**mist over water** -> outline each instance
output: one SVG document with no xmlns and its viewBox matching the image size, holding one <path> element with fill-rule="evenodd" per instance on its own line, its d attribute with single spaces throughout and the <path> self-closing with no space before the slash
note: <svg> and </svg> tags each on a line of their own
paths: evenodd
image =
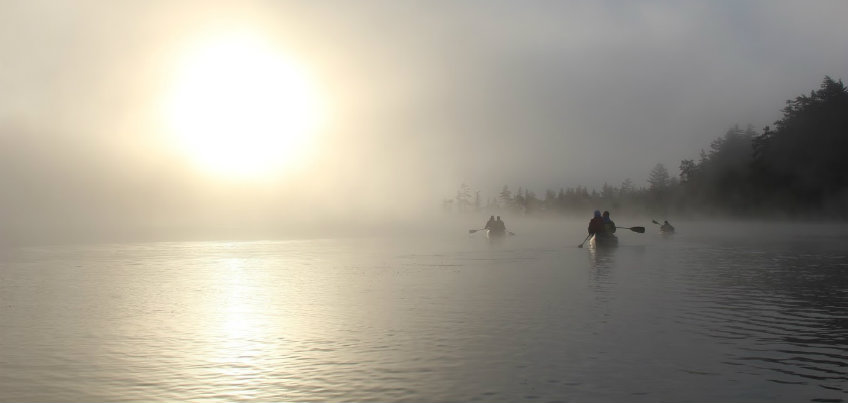
<svg viewBox="0 0 848 403">
<path fill-rule="evenodd" d="M 0 270 L 0 367 L 2 401 L 171 401 L 175 400 L 420 401 L 845 401 L 846 379 L 848 257 L 843 249 L 848 230 L 844 225 L 674 222 L 679 233 L 666 238 L 644 222 L 617 219 L 619 225 L 646 225 L 644 235 L 619 228 L 620 247 L 611 249 L 576 248 L 584 237 L 586 223 L 504 220 L 515 235 L 494 244 L 470 230 L 484 223 L 456 223 L 450 231 L 373 237 L 279 241 L 136 243 L 3 249 Z"/>
<path fill-rule="evenodd" d="M 848 91 L 843 82 L 848 64 L 848 2 L 753 0 L 742 2 L 551 2 L 528 7 L 521 2 L 342 3 L 267 1 L 69 2 L 0 2 L 0 190 L 0 402 L 39 401 L 664 401 L 846 401 L 848 186 Z M 596 249 L 586 242 L 589 218 L 595 209 L 612 211 L 619 247 Z M 503 216 L 508 233 L 501 240 L 482 230 L 490 214 Z M 653 220 L 669 219 L 678 228 L 674 236 L 662 236 Z M 811 219 L 817 223 L 760 221 L 754 219 Z M 745 217 L 748 221 L 712 221 L 716 217 Z"/>
</svg>

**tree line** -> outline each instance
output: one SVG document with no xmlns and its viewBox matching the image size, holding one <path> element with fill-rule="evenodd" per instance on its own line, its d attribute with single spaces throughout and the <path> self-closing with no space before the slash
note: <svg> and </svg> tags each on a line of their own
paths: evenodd
<svg viewBox="0 0 848 403">
<path fill-rule="evenodd" d="M 607 209 L 622 214 L 699 217 L 720 216 L 764 218 L 768 217 L 842 219 L 848 218 L 848 101 L 848 91 L 842 82 L 825 77 L 819 89 L 787 101 L 781 118 L 758 133 L 750 124 L 745 129 L 735 126 L 713 141 L 708 150 L 701 150 L 698 160 L 685 159 L 680 162 L 679 173 L 673 177 L 663 164 L 656 164 L 649 174 L 647 185 L 637 188 L 629 178 L 618 186 L 604 184 L 600 190 L 580 186 L 549 189 L 538 195 L 525 187 L 511 188 L 505 185 L 499 194 L 484 199 L 467 184 L 463 183 L 455 196 L 443 200 L 442 206 L 447 211 L 471 212 L 488 211 L 503 211 L 526 214 L 577 214 L 582 216 L 595 209 Z"/>
</svg>

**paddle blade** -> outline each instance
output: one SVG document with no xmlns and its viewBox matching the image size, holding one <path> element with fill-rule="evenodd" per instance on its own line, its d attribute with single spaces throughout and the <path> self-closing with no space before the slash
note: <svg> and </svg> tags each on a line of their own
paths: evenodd
<svg viewBox="0 0 848 403">
<path fill-rule="evenodd" d="M 467 233 L 471 234 L 475 233 L 480 230 L 475 229 L 471 229 L 467 231 L 469 232 Z"/>
<path fill-rule="evenodd" d="M 636 227 L 631 227 L 630 230 L 631 230 L 638 233 L 644 233 L 645 231 L 645 227 L 638 226 Z"/>
<path fill-rule="evenodd" d="M 583 248 L 583 246 L 588 239 L 589 241 L 589 239 L 592 235 L 593 234 L 589 234 L 584 240 L 581 244 L 578 245 L 578 248 Z"/>
<path fill-rule="evenodd" d="M 656 221 L 656 220 L 652 220 L 652 223 L 659 225 L 661 224 Z"/>
</svg>

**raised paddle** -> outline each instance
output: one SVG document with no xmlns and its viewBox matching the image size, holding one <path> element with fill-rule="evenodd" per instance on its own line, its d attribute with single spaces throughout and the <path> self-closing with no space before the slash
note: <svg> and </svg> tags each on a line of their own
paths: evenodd
<svg viewBox="0 0 848 403">
<path fill-rule="evenodd" d="M 634 232 L 640 233 L 644 233 L 645 231 L 645 227 L 640 226 L 630 227 L 618 227 L 618 226 L 615 228 L 628 229 Z"/>
<path fill-rule="evenodd" d="M 581 242 L 582 243 L 578 245 L 578 248 L 582 248 L 586 241 L 588 241 L 590 237 L 592 237 L 593 234 L 589 234 L 584 240 L 585 241 Z"/>
<path fill-rule="evenodd" d="M 657 222 L 658 221 L 652 219 L 652 223 L 659 225 L 661 225 L 661 224 Z"/>
</svg>

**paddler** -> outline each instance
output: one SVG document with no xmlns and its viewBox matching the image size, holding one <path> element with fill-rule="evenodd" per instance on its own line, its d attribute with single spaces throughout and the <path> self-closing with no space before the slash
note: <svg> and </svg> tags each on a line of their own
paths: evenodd
<svg viewBox="0 0 848 403">
<path fill-rule="evenodd" d="M 600 211 L 595 209 L 593 218 L 590 220 L 588 228 L 588 233 L 593 235 L 599 233 L 605 232 L 605 227 L 604 220 Z"/>
<path fill-rule="evenodd" d="M 604 223 L 605 232 L 610 233 L 615 233 L 616 231 L 616 226 L 614 222 L 610 219 L 610 215 L 609 211 L 604 211 L 602 215 L 602 216 Z"/>
<path fill-rule="evenodd" d="M 484 227 L 484 229 L 488 230 L 492 230 L 495 228 L 496 222 L 495 217 L 493 214 L 488 220 Z"/>
</svg>

